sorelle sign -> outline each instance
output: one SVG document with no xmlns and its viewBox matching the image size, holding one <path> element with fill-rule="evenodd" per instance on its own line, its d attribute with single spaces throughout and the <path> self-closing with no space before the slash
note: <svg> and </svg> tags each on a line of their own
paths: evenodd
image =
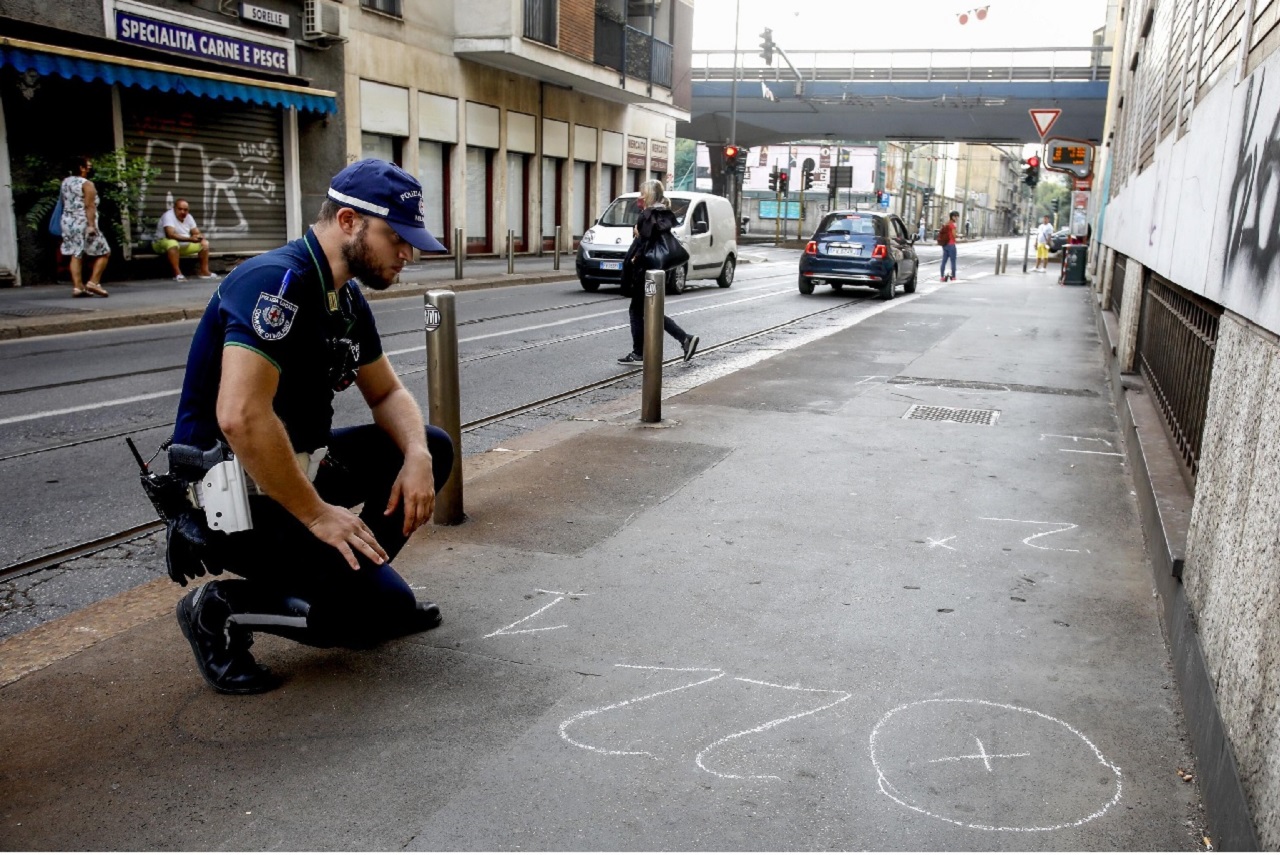
<svg viewBox="0 0 1280 855">
<path fill-rule="evenodd" d="M 284 13 L 241 2 L 239 12 L 241 19 L 264 25 L 285 29 L 289 28 L 289 15 Z"/>
</svg>

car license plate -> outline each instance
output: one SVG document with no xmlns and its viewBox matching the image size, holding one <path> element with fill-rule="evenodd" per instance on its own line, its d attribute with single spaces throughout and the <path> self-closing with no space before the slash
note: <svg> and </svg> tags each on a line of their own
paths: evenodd
<svg viewBox="0 0 1280 855">
<path fill-rule="evenodd" d="M 857 256 L 861 254 L 861 245 L 830 245 L 827 249 L 827 254 L 833 256 Z"/>
<path fill-rule="evenodd" d="M 622 262 L 607 261 L 605 262 L 601 262 L 601 270 L 620 271 L 622 268 Z"/>
</svg>

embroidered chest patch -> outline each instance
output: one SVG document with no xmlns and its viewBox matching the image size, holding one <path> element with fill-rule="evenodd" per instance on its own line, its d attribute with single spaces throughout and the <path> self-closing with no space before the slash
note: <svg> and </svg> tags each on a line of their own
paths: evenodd
<svg viewBox="0 0 1280 855">
<path fill-rule="evenodd" d="M 258 336 L 264 340 L 271 341 L 282 339 L 287 335 L 298 312 L 298 306 L 278 296 L 262 292 L 252 313 L 252 325 Z"/>
</svg>

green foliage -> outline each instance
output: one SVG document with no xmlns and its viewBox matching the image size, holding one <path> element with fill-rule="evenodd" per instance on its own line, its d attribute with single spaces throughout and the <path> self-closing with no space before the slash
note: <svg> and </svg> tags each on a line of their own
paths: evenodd
<svg viewBox="0 0 1280 855">
<path fill-rule="evenodd" d="M 674 186 L 668 189 L 683 190 L 693 190 L 695 186 L 697 141 L 690 139 L 677 138 L 675 142 L 674 163 L 672 171 L 674 176 Z"/>
<path fill-rule="evenodd" d="M 16 210 L 27 208 L 22 220 L 28 228 L 38 231 L 47 224 L 49 216 L 56 204 L 61 181 L 58 170 L 50 166 L 43 157 L 28 154 L 21 162 L 14 165 L 12 189 Z"/>
<path fill-rule="evenodd" d="M 1035 189 L 1033 223 L 1039 223 L 1041 218 L 1046 215 L 1054 217 L 1053 203 L 1056 198 L 1059 202 L 1059 221 L 1064 221 L 1062 216 L 1069 212 L 1071 196 L 1070 183 L 1070 177 L 1065 175 L 1046 171 L 1042 173 L 1042 179 Z"/>
<path fill-rule="evenodd" d="M 148 183 L 160 174 L 160 167 L 149 166 L 144 157 L 129 155 L 126 149 L 121 148 L 94 159 L 93 180 L 98 193 L 102 201 L 101 208 L 107 215 L 105 222 L 110 228 L 117 247 L 133 242 L 126 228 L 126 218 L 140 236 L 143 230 L 142 213 L 143 194 Z M 103 215 L 99 215 L 100 224 L 104 222 Z"/>
<path fill-rule="evenodd" d="M 129 155 L 126 149 L 121 148 L 92 158 L 94 166 L 90 176 L 99 196 L 99 224 L 111 235 L 114 247 L 132 242 L 125 225 L 126 214 L 140 235 L 142 230 L 142 200 L 146 185 L 161 172 L 158 167 L 148 165 L 145 157 Z M 15 173 L 13 188 L 17 208 L 27 208 L 22 221 L 29 228 L 38 232 L 47 226 L 50 214 L 56 205 L 61 184 L 62 171 L 53 167 L 42 156 L 28 155 Z"/>
</svg>

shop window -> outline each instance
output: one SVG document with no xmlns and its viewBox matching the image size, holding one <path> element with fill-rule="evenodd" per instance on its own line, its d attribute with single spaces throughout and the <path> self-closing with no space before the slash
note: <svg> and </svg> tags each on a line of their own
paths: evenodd
<svg viewBox="0 0 1280 855">
<path fill-rule="evenodd" d="M 402 0 L 361 0 L 361 7 L 367 9 L 379 12 L 396 17 L 402 17 Z"/>
<path fill-rule="evenodd" d="M 466 240 L 468 253 L 485 253 L 493 251 L 490 228 L 493 219 L 492 202 L 492 160 L 493 150 L 470 146 L 466 149 Z"/>
<path fill-rule="evenodd" d="M 509 152 L 507 156 L 507 228 L 514 231 L 515 251 L 527 251 L 528 217 L 529 204 L 528 155 Z"/>
<path fill-rule="evenodd" d="M 362 159 L 376 158 L 403 166 L 403 139 L 387 135 L 364 132 L 362 136 Z"/>
<path fill-rule="evenodd" d="M 544 250 L 555 249 L 555 228 L 561 224 L 561 176 L 564 160 L 545 156 L 542 161 L 541 224 Z"/>
<path fill-rule="evenodd" d="M 617 184 L 618 167 L 611 165 L 603 165 L 601 169 L 599 193 L 597 211 L 602 214 L 617 194 Z"/>
<path fill-rule="evenodd" d="M 570 228 L 574 241 L 578 240 L 584 233 L 591 220 L 589 215 L 591 203 L 590 163 L 583 161 L 575 161 L 573 166 L 572 183 L 570 190 Z"/>
<path fill-rule="evenodd" d="M 449 208 L 445 201 L 449 198 L 449 177 L 448 166 L 452 147 L 443 143 L 424 141 L 419 143 L 418 178 L 423 188 L 423 206 L 426 229 L 451 250 L 453 238 L 449 220 Z"/>
<path fill-rule="evenodd" d="M 627 186 L 628 192 L 636 192 L 640 189 L 640 185 L 643 179 L 643 171 L 639 169 L 627 169 Z"/>
</svg>

